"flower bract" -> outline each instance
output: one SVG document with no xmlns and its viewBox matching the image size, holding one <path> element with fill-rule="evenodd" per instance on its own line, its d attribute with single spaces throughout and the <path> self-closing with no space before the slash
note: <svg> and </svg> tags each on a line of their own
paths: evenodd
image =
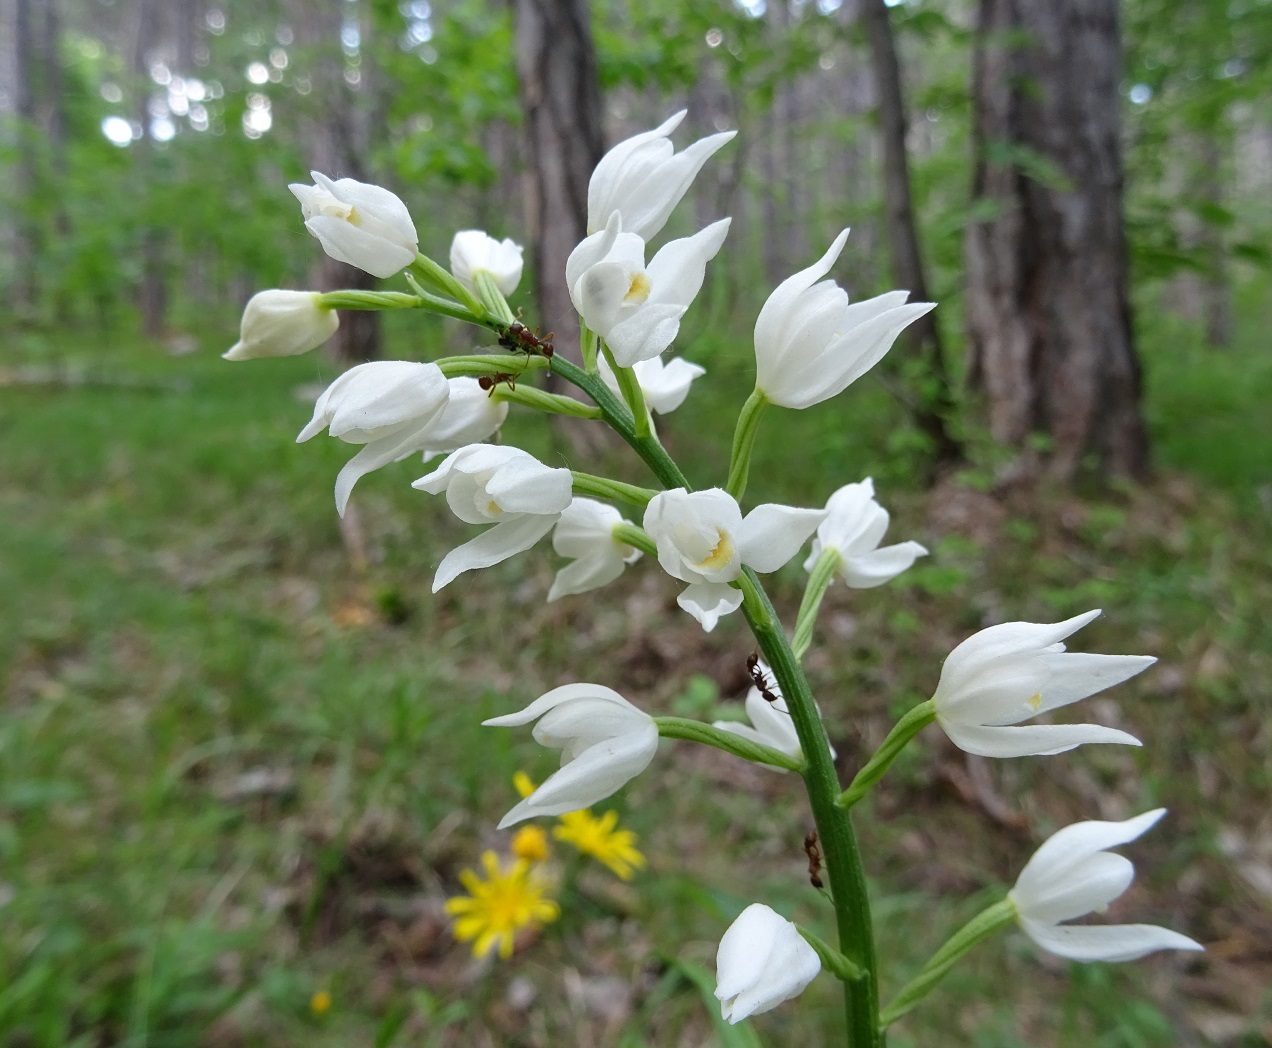
<svg viewBox="0 0 1272 1048">
<path fill-rule="evenodd" d="M 885 355 L 905 327 L 935 307 L 932 303 L 905 304 L 909 292 L 895 291 L 850 305 L 848 295 L 831 280 L 822 280 L 842 251 L 849 231 L 843 231 L 818 263 L 786 279 L 770 296 L 759 313 L 754 331 L 757 372 L 756 388 L 771 402 L 790 408 L 806 408 L 835 396 L 870 369 Z"/>
<path fill-rule="evenodd" d="M 258 292 L 247 303 L 241 320 L 239 341 L 221 356 L 225 359 L 235 361 L 259 358 L 298 355 L 312 350 L 332 336 L 339 327 L 337 312 L 322 306 L 320 293 L 276 289 Z"/>
<path fill-rule="evenodd" d="M 645 867 L 645 857 L 636 846 L 637 837 L 634 832 L 618 826 L 618 813 L 611 810 L 598 817 L 586 809 L 562 814 L 553 832 L 554 838 L 572 845 L 579 851 L 601 862 L 623 880 L 631 879 L 636 870 Z"/>
<path fill-rule="evenodd" d="M 825 516 L 825 510 L 800 509 L 773 504 L 757 505 L 744 519 L 736 499 L 718 487 L 693 493 L 679 488 L 658 493 L 647 505 L 642 526 L 657 546 L 659 563 L 673 577 L 690 584 L 677 599 L 680 606 L 694 616 L 707 631 L 712 630 L 722 615 L 735 611 L 743 599 L 740 590 L 728 584 L 741 576 L 743 565 L 760 572 L 773 572 L 792 558 Z"/>
<path fill-rule="evenodd" d="M 1157 809 L 1121 822 L 1087 821 L 1064 827 L 1042 844 L 1026 864 L 1008 897 L 1015 906 L 1020 926 L 1037 945 L 1054 954 L 1077 961 L 1129 961 L 1162 949 L 1203 950 L 1203 946 L 1185 935 L 1154 925 L 1072 925 L 1061 923 L 1091 913 L 1101 911 L 1127 890 L 1134 878 L 1134 866 L 1128 859 L 1105 850 L 1136 840 L 1165 814 L 1165 809 Z"/>
<path fill-rule="evenodd" d="M 821 962 L 816 952 L 803 938 L 794 924 L 763 904 L 754 902 L 744 910 L 724 934 L 718 947 L 715 997 L 720 1000 L 723 1018 L 731 1024 L 768 1010 L 799 995 L 820 972 Z"/>
<path fill-rule="evenodd" d="M 288 186 L 301 204 L 306 227 L 320 242 L 328 256 L 381 278 L 395 274 L 414 261 L 418 248 L 418 235 L 408 210 L 400 198 L 384 188 L 347 178 L 333 180 L 317 171 L 311 172 L 315 185 L 296 183 Z"/>
<path fill-rule="evenodd" d="M 450 898 L 445 907 L 447 913 L 455 917 L 454 934 L 459 941 L 473 941 L 473 955 L 481 958 L 497 948 L 500 959 L 512 957 L 517 933 L 526 928 L 537 928 L 556 919 L 560 913 L 558 904 L 548 897 L 551 883 L 525 859 L 517 859 L 505 870 L 494 851 L 485 851 L 481 858 L 485 879 L 469 868 L 460 872 L 460 880 L 469 895 Z"/>
<path fill-rule="evenodd" d="M 885 547 L 879 546 L 889 526 L 889 513 L 875 500 L 872 478 L 846 485 L 832 494 L 826 505 L 827 517 L 819 526 L 804 568 L 810 573 L 825 550 L 833 550 L 839 555 L 835 574 L 848 586 L 861 589 L 877 587 L 889 581 L 911 566 L 916 559 L 927 554 L 927 550 L 917 542 L 909 541 Z"/>
<path fill-rule="evenodd" d="M 455 233 L 450 250 L 450 266 L 452 274 L 471 289 L 475 274 L 481 270 L 489 273 L 500 292 L 506 297 L 514 293 L 521 279 L 523 266 L 523 248 L 510 239 L 496 240 L 481 230 L 465 230 Z"/>
<path fill-rule="evenodd" d="M 1126 732 L 1097 725 L 1020 725 L 1021 721 L 1080 700 L 1134 676 L 1155 662 L 1154 657 L 1067 653 L 1062 640 L 1101 614 L 1097 609 L 1059 623 L 1041 624 L 1022 622 L 1006 623 L 984 629 L 958 645 L 945 661 L 933 700 L 938 723 L 955 744 L 969 753 L 1000 758 L 1061 753 L 1086 743 L 1118 743 L 1139 746 L 1139 741 Z"/>
<path fill-rule="evenodd" d="M 679 125 L 687 113 L 680 111 L 654 130 L 635 135 L 617 144 L 604 155 L 591 176 L 588 192 L 588 233 L 603 229 L 613 212 L 621 212 L 624 228 L 645 240 L 650 240 L 659 232 L 709 157 L 735 136 L 736 132 L 728 131 L 703 138 L 676 155 L 668 137 Z"/>
<path fill-rule="evenodd" d="M 572 559 L 571 563 L 557 572 L 547 598 L 550 603 L 566 595 L 578 594 L 602 587 L 617 578 L 628 564 L 633 563 L 642 556 L 640 551 L 614 538 L 613 530 L 616 525 L 628 522 L 610 505 L 591 499 L 575 497 L 561 515 L 553 530 L 553 547 L 558 554 Z"/>
<path fill-rule="evenodd" d="M 552 529 L 572 498 L 572 476 L 568 469 L 546 467 L 526 451 L 510 446 L 474 444 L 452 453 L 431 473 L 413 482 L 415 488 L 436 494 L 444 491 L 451 510 L 466 523 L 496 525 L 446 554 L 435 573 L 432 589 L 435 593 L 463 572 L 491 566 L 531 547 Z"/>
<path fill-rule="evenodd" d="M 648 766 L 658 747 L 658 729 L 652 719 L 613 690 L 596 684 L 581 683 L 562 686 L 545 693 L 520 712 L 483 721 L 486 726 L 518 726 L 537 721 L 532 735 L 542 745 L 562 750 L 562 767 L 506 814 L 499 824 L 500 829 L 534 816 L 556 816 L 586 808 L 614 793 Z"/>
<path fill-rule="evenodd" d="M 567 260 L 567 283 L 572 302 L 589 328 L 604 339 L 619 366 L 628 367 L 661 354 L 676 339 L 680 320 L 703 285 L 706 264 L 718 253 L 728 231 L 730 219 L 719 220 L 691 237 L 668 242 L 645 267 L 645 241 L 633 233 L 624 232 L 616 211 L 605 228 L 579 243 Z"/>
<path fill-rule="evenodd" d="M 420 450 L 428 426 L 445 410 L 451 389 L 437 364 L 399 361 L 376 361 L 355 366 L 335 380 L 317 399 L 312 419 L 296 438 L 300 443 L 327 429 L 332 437 L 364 446 L 338 473 L 335 490 L 336 508 L 342 516 L 355 483 L 365 474 Z"/>
</svg>

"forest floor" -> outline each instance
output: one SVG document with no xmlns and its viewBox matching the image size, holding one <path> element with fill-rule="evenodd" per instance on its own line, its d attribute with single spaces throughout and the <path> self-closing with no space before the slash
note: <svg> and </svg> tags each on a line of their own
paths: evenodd
<svg viewBox="0 0 1272 1048">
<path fill-rule="evenodd" d="M 721 1026 L 704 976 L 727 921 L 757 898 L 825 932 L 831 908 L 809 884 L 801 841 L 810 826 L 796 781 L 689 743 L 664 744 L 652 767 L 611 804 L 638 835 L 649 866 L 625 883 L 600 866 L 560 856 L 562 916 L 505 962 L 477 962 L 452 936 L 441 906 L 485 848 L 508 849 L 494 823 L 515 800 L 514 771 L 542 779 L 554 761 L 523 732 L 479 727 L 557 684 L 586 679 L 613 686 L 648 711 L 737 717 L 751 643 L 739 615 L 705 635 L 676 608 L 672 582 L 643 562 L 600 594 L 543 603 L 558 558 L 541 547 L 429 596 L 435 562 L 468 534 L 439 500 L 410 489 L 420 464 L 399 463 L 363 480 L 343 535 L 332 508 L 331 483 L 352 448 L 332 440 L 293 444 L 333 366 L 316 356 L 243 365 L 100 337 L 22 343 L 0 376 L 0 686 L 0 1042 L 18 1048 L 89 1046 L 581 1045 L 834 1044 L 841 1013 L 833 979 L 819 979 L 802 999 L 735 1029 Z M 1170 926 L 1206 943 L 1205 955 L 1159 955 L 1131 965 L 1069 965 L 1041 955 L 1016 931 L 985 944 L 889 1037 L 893 1048 L 940 1044 L 1004 1047 L 1262 1045 L 1272 1041 L 1272 660 L 1272 436 L 1266 427 L 1272 364 L 1252 339 L 1248 352 L 1145 354 L 1159 472 L 1147 486 L 1088 496 L 991 493 L 988 469 L 967 471 L 927 492 L 915 481 L 890 397 L 872 381 L 823 409 L 766 418 L 750 498 L 818 505 L 834 486 L 872 474 L 893 517 L 889 540 L 919 539 L 932 555 L 882 590 L 829 593 L 808 667 L 846 780 L 905 708 L 932 693 L 944 655 L 967 634 L 1001 619 L 1052 621 L 1100 606 L 1106 614 L 1073 639 L 1073 650 L 1156 654 L 1161 662 L 1138 679 L 1083 704 L 1078 715 L 1133 731 L 1145 748 L 1090 747 L 1062 756 L 995 763 L 962 755 L 930 727 L 863 805 L 860 826 L 888 988 L 895 989 L 957 925 L 1011 881 L 1038 841 L 1064 823 L 1168 807 L 1170 817 L 1129 849 L 1140 877 L 1108 917 Z M 745 392 L 719 346 L 689 404 L 664 424 L 668 443 L 702 484 L 723 476 L 732 413 Z M 559 463 L 539 419 L 513 420 L 506 435 Z M 795 563 L 774 576 L 774 601 L 785 616 L 798 605 L 802 574 Z M 613 474 L 641 483 L 637 462 L 615 453 Z"/>
</svg>

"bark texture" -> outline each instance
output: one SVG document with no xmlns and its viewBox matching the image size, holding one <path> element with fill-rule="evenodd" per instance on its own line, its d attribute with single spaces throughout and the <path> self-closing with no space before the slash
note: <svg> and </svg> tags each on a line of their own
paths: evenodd
<svg viewBox="0 0 1272 1048">
<path fill-rule="evenodd" d="M 566 260 L 573 249 L 586 235 L 588 180 L 603 153 L 600 89 L 587 0 L 515 0 L 518 78 L 526 136 L 526 214 L 539 316 L 532 321 L 553 331 L 555 348 L 577 362 L 580 358 L 578 321 L 564 279 Z"/>
<path fill-rule="evenodd" d="M 865 0 L 860 11 L 869 43 L 883 153 L 883 185 L 887 232 L 894 275 L 900 286 L 910 292 L 910 302 L 931 301 L 914 212 L 906 143 L 907 125 L 902 76 L 886 0 Z M 956 462 L 962 458 L 962 447 L 950 430 L 954 407 L 939 327 L 934 312 L 930 312 L 909 326 L 901 341 L 921 363 L 922 376 L 912 410 L 914 421 L 931 442 L 935 459 L 940 465 Z"/>
<path fill-rule="evenodd" d="M 1091 455 L 1104 475 L 1140 476 L 1148 466 L 1148 444 L 1140 408 L 1140 372 L 1133 344 L 1128 292 L 1128 264 L 1122 212 L 1123 178 L 1119 133 L 1121 49 L 1116 0 L 980 0 L 973 75 L 975 165 L 972 213 L 965 240 L 971 383 L 986 394 L 993 437 L 1021 451 L 1020 465 L 1030 473 L 1044 469 L 1058 480 L 1071 481 Z M 1032 433 L 1049 437 L 1046 456 L 1030 450 Z"/>
</svg>

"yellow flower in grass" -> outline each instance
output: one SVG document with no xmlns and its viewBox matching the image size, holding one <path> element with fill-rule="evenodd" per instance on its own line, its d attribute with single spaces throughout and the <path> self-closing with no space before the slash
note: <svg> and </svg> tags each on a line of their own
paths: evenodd
<svg viewBox="0 0 1272 1048">
<path fill-rule="evenodd" d="M 617 828 L 618 814 L 611 810 L 599 818 L 586 809 L 559 816 L 559 824 L 553 831 L 554 838 L 571 844 L 581 852 L 591 856 L 607 866 L 622 879 L 629 880 L 637 869 L 644 868 L 646 859 L 636 847 L 637 834 L 629 830 Z"/>
<path fill-rule="evenodd" d="M 550 852 L 546 831 L 537 826 L 525 826 L 514 834 L 511 845 L 512 853 L 518 858 L 527 860 L 532 863 L 545 861 Z"/>
<path fill-rule="evenodd" d="M 474 940 L 473 954 L 477 957 L 485 956 L 497 945 L 501 960 L 511 957 L 517 932 L 528 927 L 538 927 L 559 917 L 559 906 L 546 896 L 550 883 L 535 871 L 525 858 L 517 858 L 505 872 L 494 851 L 485 851 L 481 859 L 486 876 L 484 881 L 471 868 L 460 872 L 460 880 L 470 894 L 449 899 L 445 910 L 456 918 L 453 933 L 458 941 Z"/>
<path fill-rule="evenodd" d="M 326 1013 L 330 1008 L 332 1004 L 332 997 L 329 991 L 325 990 L 319 990 L 312 995 L 310 1002 L 310 1006 L 312 1013 L 316 1016 L 320 1016 Z"/>
</svg>

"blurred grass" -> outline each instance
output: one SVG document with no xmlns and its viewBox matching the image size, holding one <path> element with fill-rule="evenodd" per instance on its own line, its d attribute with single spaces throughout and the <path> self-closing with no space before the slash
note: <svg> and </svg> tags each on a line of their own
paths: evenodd
<svg viewBox="0 0 1272 1048">
<path fill-rule="evenodd" d="M 651 859 L 632 891 L 585 876 L 566 901 L 564 918 L 506 966 L 473 965 L 438 913 L 459 869 L 505 839 L 491 828 L 513 799 L 512 771 L 546 774 L 553 761 L 524 734 L 478 727 L 566 680 L 598 679 L 646 707 L 708 717 L 742 695 L 748 636 L 735 618 L 709 636 L 687 627 L 668 581 L 642 564 L 597 597 L 542 603 L 556 561 L 546 546 L 429 596 L 432 566 L 467 533 L 437 501 L 409 489 L 419 464 L 403 463 L 364 479 L 354 499 L 370 565 L 351 565 L 331 507 L 331 485 L 350 448 L 335 441 L 292 442 L 333 367 L 318 356 L 234 366 L 216 360 L 225 332 L 183 358 L 130 338 L 67 335 L 10 340 L 5 365 L 79 367 L 84 381 L 0 387 L 0 671 L 6 702 L 0 735 L 0 1044 L 24 1046 L 714 1044 L 713 1025 L 689 974 L 710 963 L 724 923 L 756 897 L 820 926 L 829 910 L 806 882 L 801 842 L 808 826 L 794 781 L 688 745 L 670 746 L 617 803 Z M 1087 501 L 1056 493 L 1028 502 L 983 495 L 975 474 L 927 493 L 913 480 L 912 437 L 883 387 L 869 379 L 830 405 L 765 418 L 749 499 L 820 503 L 830 486 L 874 474 L 896 536 L 922 540 L 934 555 L 885 590 L 830 594 L 809 668 L 847 773 L 882 737 L 895 713 L 931 692 L 942 656 L 967 633 L 1000 618 L 1053 619 L 1101 605 L 1108 614 L 1079 637 L 1081 650 L 1154 652 L 1162 663 L 1087 712 L 1140 734 L 1146 749 L 992 764 L 965 761 L 929 731 L 864 807 L 863 844 L 880 894 L 876 917 L 893 988 L 976 906 L 967 897 L 1011 880 L 1038 837 L 1068 821 L 1170 806 L 1171 819 L 1134 850 L 1141 880 L 1112 916 L 1171 924 L 1211 944 L 1207 959 L 1159 957 L 1131 966 L 1065 966 L 1038 957 L 1016 933 L 985 946 L 889 1038 L 894 1048 L 934 1044 L 1131 1046 L 1268 1043 L 1272 915 L 1260 878 L 1272 862 L 1268 728 L 1272 437 L 1265 420 L 1272 378 L 1254 302 L 1234 351 L 1202 352 L 1188 330 L 1157 316 L 1145 330 L 1148 406 L 1161 472 L 1152 485 Z M 697 482 L 722 477 L 733 413 L 746 394 L 747 343 L 701 326 L 695 355 L 712 369 L 664 434 Z M 763 1043 L 833 1044 L 841 1007 L 832 980 L 820 979 L 800 1001 L 754 1022 Z M 515 419 L 505 436 L 563 463 L 540 419 Z M 801 575 L 794 564 L 774 578 L 779 608 L 794 610 Z M 641 482 L 637 462 L 615 452 L 614 473 Z M 309 1000 L 326 988 L 334 1004 L 316 1016 Z"/>
</svg>

